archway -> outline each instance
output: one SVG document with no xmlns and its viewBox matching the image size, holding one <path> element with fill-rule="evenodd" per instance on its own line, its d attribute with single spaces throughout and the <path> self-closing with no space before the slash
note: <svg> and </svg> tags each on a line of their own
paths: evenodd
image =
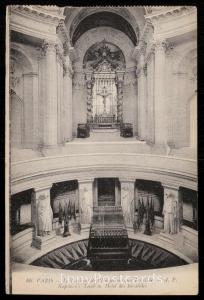
<svg viewBox="0 0 204 300">
<path fill-rule="evenodd" d="M 87 122 L 93 126 L 93 128 L 104 127 L 110 127 L 112 128 L 123 122 L 123 85 L 125 69 L 125 59 L 123 53 L 116 45 L 109 43 L 104 39 L 102 42 L 92 45 L 87 51 L 84 57 L 83 66 L 85 73 L 85 78 L 87 89 Z"/>
</svg>

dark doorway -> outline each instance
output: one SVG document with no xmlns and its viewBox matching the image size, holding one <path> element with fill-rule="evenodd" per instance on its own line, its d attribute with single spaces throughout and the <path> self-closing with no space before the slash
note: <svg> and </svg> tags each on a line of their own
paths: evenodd
<svg viewBox="0 0 204 300">
<path fill-rule="evenodd" d="M 101 178 L 99 179 L 98 180 L 98 206 L 115 206 L 115 178 Z"/>
</svg>

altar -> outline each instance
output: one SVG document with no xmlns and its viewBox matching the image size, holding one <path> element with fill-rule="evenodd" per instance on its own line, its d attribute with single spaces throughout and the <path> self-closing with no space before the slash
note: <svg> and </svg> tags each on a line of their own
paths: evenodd
<svg viewBox="0 0 204 300">
<path fill-rule="evenodd" d="M 103 40 L 102 42 L 96 44 L 90 49 L 87 52 L 84 59 L 84 67 L 85 79 L 87 90 L 87 122 L 91 128 L 97 129 L 98 128 L 119 128 L 121 123 L 123 120 L 123 86 L 125 70 L 125 60 L 123 54 L 119 48 Z"/>
</svg>

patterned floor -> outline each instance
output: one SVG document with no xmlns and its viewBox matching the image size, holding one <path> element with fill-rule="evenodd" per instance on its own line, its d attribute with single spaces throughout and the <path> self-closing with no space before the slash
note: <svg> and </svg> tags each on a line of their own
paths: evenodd
<svg viewBox="0 0 204 300">
<path fill-rule="evenodd" d="M 98 267 L 97 271 L 101 271 L 122 270 L 142 270 L 162 268 L 177 266 L 188 264 L 185 261 L 168 251 L 156 246 L 149 243 L 137 240 L 129 239 L 129 243 L 131 251 L 131 256 L 126 265 L 111 265 L 102 266 Z M 32 265 L 44 267 L 55 268 L 59 269 L 82 270 L 94 270 L 89 260 L 86 258 L 88 245 L 88 239 L 87 239 L 72 243 L 54 250 L 39 258 L 32 263 Z"/>
</svg>

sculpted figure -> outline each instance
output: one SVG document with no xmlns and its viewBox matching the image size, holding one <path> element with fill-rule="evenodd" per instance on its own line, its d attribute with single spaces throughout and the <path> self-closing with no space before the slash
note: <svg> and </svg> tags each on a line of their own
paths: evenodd
<svg viewBox="0 0 204 300">
<path fill-rule="evenodd" d="M 51 207 L 47 201 L 46 196 L 42 195 L 41 194 L 39 198 L 38 211 L 38 233 L 40 236 L 44 236 L 51 233 L 52 229 L 53 213 Z"/>
<path fill-rule="evenodd" d="M 178 215 L 177 213 L 178 209 L 178 205 L 174 195 L 170 193 L 165 195 L 164 205 L 163 209 L 164 221 L 164 232 L 169 234 L 173 234 L 177 233 L 177 231 L 178 225 L 177 227 L 178 219 Z"/>
</svg>

